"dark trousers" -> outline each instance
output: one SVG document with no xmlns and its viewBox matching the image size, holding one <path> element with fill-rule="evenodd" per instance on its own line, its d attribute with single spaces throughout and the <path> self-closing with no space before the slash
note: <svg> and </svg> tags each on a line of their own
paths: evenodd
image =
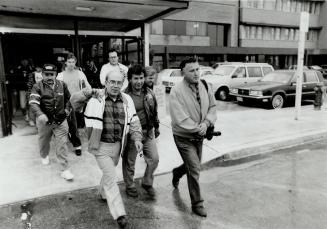
<svg viewBox="0 0 327 229">
<path fill-rule="evenodd" d="M 77 119 L 81 119 L 81 115 L 83 115 L 82 113 L 78 113 L 73 111 L 71 111 L 69 117 L 68 115 L 67 120 L 69 128 L 69 139 L 72 144 L 73 144 L 74 148 L 82 147 L 81 146 L 81 142 L 78 131 L 78 128 L 81 128 L 81 124 L 78 123 L 82 121 Z"/>
<path fill-rule="evenodd" d="M 180 179 L 185 173 L 187 176 L 188 187 L 191 200 L 192 206 L 203 206 L 203 200 L 201 196 L 199 181 L 201 167 L 202 149 L 203 145 L 203 141 L 192 141 L 189 139 L 174 135 L 174 140 L 180 154 L 184 163 L 180 166 L 174 169 L 173 172 L 175 177 Z"/>
</svg>

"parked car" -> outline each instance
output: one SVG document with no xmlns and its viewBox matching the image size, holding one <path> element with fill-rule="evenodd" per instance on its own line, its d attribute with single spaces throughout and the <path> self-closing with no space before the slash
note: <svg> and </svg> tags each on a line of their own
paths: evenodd
<svg viewBox="0 0 327 229">
<path fill-rule="evenodd" d="M 321 65 L 323 77 L 326 79 L 327 79 L 327 65 Z"/>
<path fill-rule="evenodd" d="M 215 69 L 222 65 L 228 64 L 232 64 L 243 63 L 241 62 L 230 62 L 224 61 L 226 62 L 218 62 L 212 65 L 213 68 Z"/>
<path fill-rule="evenodd" d="M 286 102 L 294 100 L 296 92 L 296 70 L 278 70 L 268 74 L 261 79 L 257 82 L 250 83 L 241 85 L 241 86 L 231 89 L 231 95 L 236 97 L 238 102 L 259 102 L 270 105 L 273 109 L 282 108 Z M 309 99 L 314 100 L 315 96 L 314 87 L 320 82 L 326 83 L 321 73 L 313 70 L 305 70 L 303 75 L 302 98 L 304 100 Z"/>
<path fill-rule="evenodd" d="M 230 88 L 246 83 L 254 82 L 260 79 L 265 75 L 273 71 L 274 71 L 273 67 L 266 63 L 234 63 L 230 64 L 226 64 L 222 65 L 215 69 L 213 77 L 211 76 L 205 76 L 203 77 L 208 83 L 212 85 L 213 90 L 215 94 L 216 99 L 227 100 L 229 96 Z"/>
<path fill-rule="evenodd" d="M 297 65 L 290 65 L 288 69 L 291 70 L 296 70 L 297 69 Z M 303 66 L 303 70 L 307 70 L 310 69 L 308 66 L 304 65 Z"/>
<path fill-rule="evenodd" d="M 171 88 L 183 79 L 182 74 L 180 69 L 165 69 L 158 73 L 158 78 L 160 78 L 162 82 L 166 89 L 166 91 L 170 91 Z M 204 66 L 200 66 L 199 73 L 200 71 L 200 76 L 201 78 L 205 76 L 212 77 L 214 73 L 214 69 L 210 67 Z"/>
</svg>

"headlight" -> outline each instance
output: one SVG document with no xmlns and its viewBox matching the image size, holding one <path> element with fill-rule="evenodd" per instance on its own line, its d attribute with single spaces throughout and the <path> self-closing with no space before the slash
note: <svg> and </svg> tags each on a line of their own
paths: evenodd
<svg viewBox="0 0 327 229">
<path fill-rule="evenodd" d="M 262 91 L 252 90 L 250 90 L 249 95 L 254 96 L 262 96 L 263 95 Z"/>
<path fill-rule="evenodd" d="M 231 88 L 231 93 L 236 94 L 238 93 L 238 89 L 236 88 Z"/>
<path fill-rule="evenodd" d="M 175 83 L 171 82 L 170 81 L 169 86 L 174 86 L 174 84 Z"/>
</svg>

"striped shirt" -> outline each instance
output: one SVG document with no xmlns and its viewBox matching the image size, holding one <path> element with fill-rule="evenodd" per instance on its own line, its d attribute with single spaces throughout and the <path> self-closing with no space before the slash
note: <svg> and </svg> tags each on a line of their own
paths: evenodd
<svg viewBox="0 0 327 229">
<path fill-rule="evenodd" d="M 108 96 L 105 101 L 105 105 L 103 117 L 103 129 L 101 137 L 101 141 L 103 142 L 112 143 L 117 142 L 122 140 L 124 126 L 125 120 L 125 113 L 124 111 L 122 95 L 120 93 L 115 101 L 111 98 Z"/>
</svg>

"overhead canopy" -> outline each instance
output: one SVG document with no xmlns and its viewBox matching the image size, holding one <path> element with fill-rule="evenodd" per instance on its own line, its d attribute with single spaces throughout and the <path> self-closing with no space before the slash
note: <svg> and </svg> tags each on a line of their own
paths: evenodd
<svg viewBox="0 0 327 229">
<path fill-rule="evenodd" d="M 1 0 L 0 5 L 0 26 L 19 28 L 35 28 L 35 26 L 44 29 L 72 29 L 72 24 L 63 23 L 63 20 L 79 20 L 79 29 L 83 30 L 106 30 L 124 32 L 132 30 L 139 27 L 144 23 L 156 20 L 168 15 L 187 8 L 189 0 L 109 0 Z"/>
</svg>

